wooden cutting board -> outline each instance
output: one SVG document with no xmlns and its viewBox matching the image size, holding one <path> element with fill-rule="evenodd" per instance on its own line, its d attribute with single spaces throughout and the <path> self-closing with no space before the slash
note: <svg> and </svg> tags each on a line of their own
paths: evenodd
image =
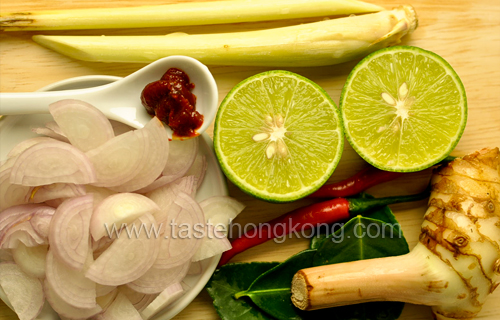
<svg viewBox="0 0 500 320">
<path fill-rule="evenodd" d="M 468 123 L 464 135 L 452 155 L 460 156 L 480 148 L 500 146 L 500 2 L 496 0 L 444 0 L 414 0 L 407 3 L 414 6 L 419 16 L 419 26 L 413 35 L 404 40 L 403 44 L 418 46 L 435 52 L 443 57 L 452 65 L 463 81 L 467 92 L 469 111 Z M 136 30 L 109 30 L 61 32 L 0 32 L 0 92 L 26 92 L 33 91 L 57 81 L 82 75 L 103 75 L 126 76 L 144 65 L 116 63 L 110 64 L 76 61 L 37 45 L 30 39 L 33 34 L 163 34 L 179 31 L 190 33 L 221 32 L 275 27 L 307 20 L 194 27 L 159 28 Z M 107 8 L 179 2 L 170 0 L 116 0 L 107 2 L 99 0 L 69 1 L 55 0 L 1 0 L 0 7 L 1 12 L 14 12 L 53 9 L 103 7 Z M 268 204 L 246 195 L 229 183 L 230 195 L 248 205 L 236 222 L 242 224 L 264 222 L 292 209 L 307 204 L 307 200 L 286 204 Z M 355 62 L 335 66 L 311 68 L 284 68 L 309 78 L 318 83 L 338 102 L 342 86 Z M 291 238 L 281 244 L 270 242 L 239 255 L 232 261 L 281 261 L 308 246 L 308 239 Z M 416 244 L 423 215 L 427 206 L 424 202 L 391 206 L 403 227 L 404 233 L 411 247 Z M 229 90 L 240 81 L 249 76 L 273 68 L 209 66 L 219 86 L 219 100 L 223 99 Z M 403 194 L 419 191 L 427 182 L 431 171 L 410 174 L 391 183 L 375 187 L 368 191 L 376 196 Z M 204 290 L 186 309 L 176 316 L 175 320 L 190 319 L 218 319 L 209 296 Z M 339 181 L 367 166 L 346 142 L 342 160 L 330 181 Z M 488 300 L 477 319 L 492 320 L 500 319 L 499 289 Z M 428 307 L 416 306 L 407 304 L 400 320 L 431 320 L 432 316 Z M 16 315 L 0 301 L 0 319 L 16 319 Z M 393 0 L 369 0 L 388 9 L 406 3 Z"/>
</svg>

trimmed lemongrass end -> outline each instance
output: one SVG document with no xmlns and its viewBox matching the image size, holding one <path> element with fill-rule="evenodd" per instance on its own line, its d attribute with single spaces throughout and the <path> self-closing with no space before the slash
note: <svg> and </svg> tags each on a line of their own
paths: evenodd
<svg viewBox="0 0 500 320">
<path fill-rule="evenodd" d="M 177 33 L 161 36 L 56 36 L 34 35 L 33 40 L 43 46 L 78 60 L 106 62 L 147 63 L 171 55 L 188 55 L 208 65 L 245 65 L 250 66 L 299 67 L 333 65 L 360 58 L 374 51 L 399 43 L 402 37 L 414 31 L 417 26 L 417 16 L 411 6 L 402 6 L 393 10 L 297 25 L 279 28 L 244 32 L 192 35 Z"/>
<path fill-rule="evenodd" d="M 410 253 L 400 256 L 356 261 L 352 262 L 317 267 L 300 270 L 294 277 L 292 281 L 292 301 L 297 308 L 304 310 L 312 310 L 375 301 L 398 301 L 433 306 L 444 304 L 453 304 L 456 296 L 468 292 L 468 288 L 462 282 L 457 274 L 449 271 L 449 266 L 442 261 L 423 245 L 419 243 Z"/>
</svg>

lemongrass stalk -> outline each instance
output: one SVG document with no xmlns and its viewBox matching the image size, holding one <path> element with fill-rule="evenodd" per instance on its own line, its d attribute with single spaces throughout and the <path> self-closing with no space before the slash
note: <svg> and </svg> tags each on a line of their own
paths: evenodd
<svg viewBox="0 0 500 320">
<path fill-rule="evenodd" d="M 394 10 L 329 20 L 273 29 L 231 33 L 192 35 L 177 33 L 161 36 L 48 36 L 38 35 L 33 37 L 34 41 L 46 47 L 76 59 L 89 61 L 112 62 L 132 62 L 147 63 L 171 55 L 186 55 L 197 59 L 206 64 L 230 65 L 269 66 L 277 67 L 284 66 L 319 66 L 336 64 L 362 57 L 378 49 L 399 43 L 403 36 L 412 32 L 417 27 L 417 17 L 411 6 L 403 6 Z"/>
<path fill-rule="evenodd" d="M 311 310 L 376 301 L 397 301 L 434 306 L 445 304 L 450 305 L 462 303 L 456 296 L 468 294 L 468 289 L 457 274 L 449 271 L 449 266 L 440 259 L 423 245 L 419 243 L 410 253 L 402 256 L 356 261 L 353 262 L 322 266 L 300 270 L 294 277 L 292 281 L 292 302 L 299 308 L 303 310 Z"/>
<path fill-rule="evenodd" d="M 437 320 L 459 320 L 472 319 L 479 313 L 488 297 L 500 284 L 500 211 L 498 207 L 500 200 L 500 149 L 494 148 L 479 151 L 461 159 L 457 158 L 434 175 L 429 207 L 424 217 L 419 242 L 411 252 L 401 256 L 351 262 L 305 269 L 296 273 L 292 281 L 292 301 L 299 309 L 310 310 L 373 301 L 399 301 L 431 306 Z"/>
<path fill-rule="evenodd" d="M 175 26 L 217 24 L 287 19 L 375 12 L 383 10 L 380 6 L 355 0 L 247 0 L 231 0 L 229 1 L 194 2 L 161 5 L 117 8 L 101 8 L 5 13 L 0 14 L 0 30 L 10 31 L 27 30 L 95 29 L 114 28 L 129 28 Z"/>
</svg>

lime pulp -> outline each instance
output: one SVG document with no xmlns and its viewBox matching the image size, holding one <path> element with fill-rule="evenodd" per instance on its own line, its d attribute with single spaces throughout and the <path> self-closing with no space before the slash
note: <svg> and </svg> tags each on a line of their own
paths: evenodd
<svg viewBox="0 0 500 320">
<path fill-rule="evenodd" d="M 360 156 L 373 165 L 384 170 L 404 172 L 418 171 L 431 166 L 445 158 L 456 146 L 464 130 L 467 119 L 467 101 L 464 87 L 455 71 L 445 60 L 436 54 L 416 47 L 404 46 L 397 46 L 376 51 L 365 58 L 352 70 L 344 86 L 340 100 L 342 118 L 347 139 Z"/>
<path fill-rule="evenodd" d="M 273 202 L 285 202 L 295 200 L 313 192 L 326 182 L 339 162 L 343 147 L 343 133 L 339 112 L 334 103 L 321 87 L 304 77 L 287 71 L 276 70 L 258 74 L 243 81 L 231 90 L 220 105 L 214 128 L 214 146 L 221 168 L 229 179 L 244 191 L 258 198 Z"/>
</svg>

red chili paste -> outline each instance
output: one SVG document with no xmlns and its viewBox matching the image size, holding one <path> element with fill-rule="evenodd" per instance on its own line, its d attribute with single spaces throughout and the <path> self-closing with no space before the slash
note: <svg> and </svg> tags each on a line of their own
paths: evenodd
<svg viewBox="0 0 500 320">
<path fill-rule="evenodd" d="M 170 67 L 160 80 L 150 83 L 144 88 L 141 94 L 141 100 L 143 105 L 149 114 L 157 117 L 171 128 L 175 136 L 180 137 L 193 137 L 199 135 L 195 130 L 201 127 L 203 120 L 203 116 L 197 112 L 195 107 L 196 101 L 196 97 L 191 91 L 194 87 L 186 73 L 179 69 Z"/>
</svg>

